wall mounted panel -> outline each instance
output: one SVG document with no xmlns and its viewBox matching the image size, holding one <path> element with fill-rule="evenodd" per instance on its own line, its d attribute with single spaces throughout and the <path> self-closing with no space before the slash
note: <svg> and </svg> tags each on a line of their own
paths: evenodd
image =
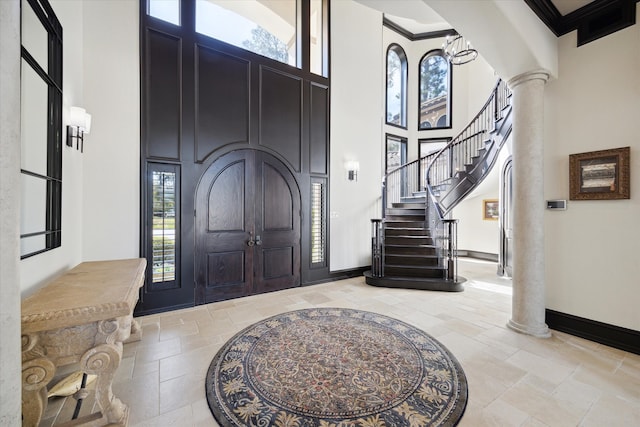
<svg viewBox="0 0 640 427">
<path fill-rule="evenodd" d="M 146 94 L 146 123 L 146 136 L 147 158 L 174 160 L 180 160 L 180 143 L 182 98 L 181 94 L 182 42 L 180 38 L 154 30 L 148 29 L 146 38 L 147 42 L 147 63 L 145 80 L 147 85 Z"/>
<path fill-rule="evenodd" d="M 260 144 L 281 154 L 291 165 L 296 172 L 301 172 L 301 127 L 302 97 L 302 79 L 298 77 L 279 72 L 270 68 L 260 67 Z"/>
<path fill-rule="evenodd" d="M 225 145 L 237 142 L 247 142 L 249 138 L 249 93 L 250 62 L 200 45 L 196 45 L 195 91 L 196 97 L 196 119 L 195 156 L 197 162 L 201 162 L 215 150 Z"/>
<path fill-rule="evenodd" d="M 328 114 L 329 108 L 328 87 L 311 83 L 310 118 L 310 139 L 309 156 L 310 172 L 313 174 L 327 174 L 328 123 L 329 125 Z"/>
</svg>

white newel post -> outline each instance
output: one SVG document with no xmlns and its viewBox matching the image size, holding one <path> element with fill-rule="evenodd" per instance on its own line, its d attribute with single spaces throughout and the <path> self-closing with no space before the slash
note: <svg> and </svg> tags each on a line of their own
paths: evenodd
<svg viewBox="0 0 640 427">
<path fill-rule="evenodd" d="M 545 271 L 544 248 L 544 165 L 543 159 L 544 131 L 544 88 L 550 73 L 542 69 L 522 74 L 511 79 L 508 84 L 513 93 L 513 132 L 512 136 L 513 156 L 513 285 L 512 316 L 507 326 L 519 332 L 539 337 L 549 337 L 551 334 L 545 322 Z"/>
</svg>

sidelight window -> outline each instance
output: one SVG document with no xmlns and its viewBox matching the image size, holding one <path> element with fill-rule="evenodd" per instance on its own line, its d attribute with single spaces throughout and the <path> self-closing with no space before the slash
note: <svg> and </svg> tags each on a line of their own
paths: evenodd
<svg viewBox="0 0 640 427">
<path fill-rule="evenodd" d="M 311 262 L 312 266 L 323 265 L 325 264 L 326 223 L 325 218 L 325 197 L 326 199 L 324 184 L 323 182 L 316 181 L 311 183 Z"/>
<path fill-rule="evenodd" d="M 149 164 L 150 180 L 150 196 L 151 222 L 150 226 L 152 263 L 151 268 L 151 283 L 156 284 L 162 284 L 175 283 L 177 274 L 178 256 L 177 234 L 178 229 L 179 185 L 178 166 L 173 165 Z"/>
</svg>

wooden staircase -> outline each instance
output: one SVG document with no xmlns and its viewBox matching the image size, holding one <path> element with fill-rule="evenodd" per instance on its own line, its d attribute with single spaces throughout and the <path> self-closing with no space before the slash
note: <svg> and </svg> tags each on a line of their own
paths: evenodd
<svg viewBox="0 0 640 427">
<path fill-rule="evenodd" d="M 383 247 L 384 277 L 374 277 L 370 271 L 365 272 L 366 282 L 371 285 L 377 286 L 444 291 L 462 291 L 465 278 L 459 278 L 453 282 L 447 281 L 445 268 L 441 265 L 436 242 L 437 237 L 433 236 L 431 230 L 427 225 L 426 211 L 427 207 L 425 191 L 415 193 L 409 198 L 403 198 L 403 201 L 392 203 L 391 208 L 386 209 L 384 225 L 384 240 Z"/>
<path fill-rule="evenodd" d="M 456 269 L 457 261 L 457 220 L 450 219 L 451 210 L 481 183 L 495 165 L 499 152 L 510 134 L 512 127 L 511 108 L 511 93 L 504 82 L 498 81 L 490 97 L 471 123 L 444 148 L 421 159 L 401 166 L 385 175 L 382 194 L 383 210 L 382 219 L 372 219 L 372 269 L 364 274 L 369 285 L 448 291 L 462 291 L 465 279 L 457 275 Z"/>
</svg>

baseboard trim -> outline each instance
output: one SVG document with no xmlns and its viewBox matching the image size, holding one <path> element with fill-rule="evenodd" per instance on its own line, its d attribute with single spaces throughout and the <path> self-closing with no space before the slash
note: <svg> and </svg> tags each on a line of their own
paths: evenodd
<svg viewBox="0 0 640 427">
<path fill-rule="evenodd" d="M 549 328 L 583 338 L 609 346 L 636 354 L 640 354 L 640 331 L 633 330 L 592 320 L 548 309 L 546 309 L 546 322 Z"/>
<path fill-rule="evenodd" d="M 478 251 L 468 250 L 459 250 L 456 252 L 458 256 L 467 257 L 478 259 L 495 262 L 498 262 L 499 260 L 498 254 L 488 253 Z"/>
<path fill-rule="evenodd" d="M 139 310 L 137 305 L 133 315 L 134 317 L 147 316 L 145 315 L 157 314 L 181 309 L 190 308 L 195 306 L 193 302 L 179 304 L 171 306 L 153 309 L 143 310 Z"/>
<path fill-rule="evenodd" d="M 301 286 L 307 286 L 330 282 L 334 281 L 363 276 L 364 272 L 371 269 L 370 265 L 351 269 L 339 270 L 334 271 L 330 272 L 328 276 L 324 278 L 308 282 L 306 282 Z"/>
</svg>

